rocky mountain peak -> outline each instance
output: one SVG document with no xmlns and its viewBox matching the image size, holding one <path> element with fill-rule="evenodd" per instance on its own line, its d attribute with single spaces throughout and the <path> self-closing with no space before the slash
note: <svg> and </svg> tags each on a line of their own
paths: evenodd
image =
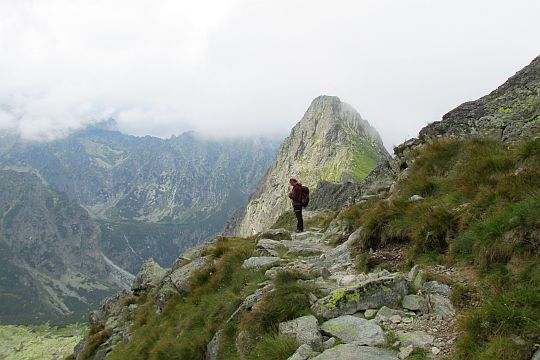
<svg viewBox="0 0 540 360">
<path fill-rule="evenodd" d="M 290 134 L 281 144 L 277 158 L 259 185 L 246 208 L 230 223 L 227 232 L 247 235 L 271 226 L 289 206 L 288 195 L 288 179 L 293 176 L 315 191 L 319 181 L 324 180 L 333 182 L 352 181 L 361 181 L 379 162 L 390 157 L 376 130 L 352 107 L 334 96 L 319 96 L 313 101 L 300 121 L 295 125 Z"/>
</svg>

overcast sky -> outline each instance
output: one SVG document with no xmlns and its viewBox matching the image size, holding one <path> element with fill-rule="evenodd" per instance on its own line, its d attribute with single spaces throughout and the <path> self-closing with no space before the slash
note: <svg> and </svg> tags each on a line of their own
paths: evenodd
<svg viewBox="0 0 540 360">
<path fill-rule="evenodd" d="M 539 0 L 381 0 L 306 1 L 208 0 L 187 1 L 167 0 L 0 0 L 0 128 L 16 128 L 28 139 L 47 139 L 110 117 L 116 118 L 121 130 L 131 134 L 167 137 L 190 129 L 212 135 L 286 135 L 304 113 L 312 99 L 321 94 L 336 95 L 353 106 L 378 129 L 388 148 L 418 134 L 420 128 L 465 101 L 473 100 L 491 91 L 540 54 Z"/>
</svg>

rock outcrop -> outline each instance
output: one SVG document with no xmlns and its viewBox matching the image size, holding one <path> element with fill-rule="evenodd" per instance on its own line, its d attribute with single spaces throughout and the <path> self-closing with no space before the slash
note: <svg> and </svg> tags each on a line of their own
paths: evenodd
<svg viewBox="0 0 540 360">
<path fill-rule="evenodd" d="M 314 100 L 299 123 L 292 130 L 290 135 L 281 144 L 277 158 L 260 183 L 248 204 L 228 225 L 225 232 L 246 236 L 262 231 L 272 225 L 282 213 L 290 207 L 290 202 L 287 196 L 289 191 L 288 179 L 293 176 L 315 191 L 320 180 L 335 182 L 348 181 L 361 182 L 378 163 L 389 159 L 389 155 L 383 145 L 378 133 L 349 105 L 340 101 L 338 97 L 320 96 Z"/>
</svg>

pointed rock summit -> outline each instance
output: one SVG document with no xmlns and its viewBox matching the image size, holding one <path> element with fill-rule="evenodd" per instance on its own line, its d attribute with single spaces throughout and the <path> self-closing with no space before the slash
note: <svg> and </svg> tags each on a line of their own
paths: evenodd
<svg viewBox="0 0 540 360">
<path fill-rule="evenodd" d="M 340 101 L 336 96 L 318 96 L 311 104 L 302 119 L 292 130 L 290 134 L 282 143 L 275 161 L 259 184 L 246 207 L 231 221 L 226 232 L 244 236 L 259 232 L 271 226 L 283 212 L 289 209 L 290 203 L 287 196 L 289 189 L 288 180 L 292 177 L 298 179 L 313 191 L 320 180 L 335 182 L 360 181 L 381 161 L 390 158 L 377 131 L 350 105 Z"/>
</svg>

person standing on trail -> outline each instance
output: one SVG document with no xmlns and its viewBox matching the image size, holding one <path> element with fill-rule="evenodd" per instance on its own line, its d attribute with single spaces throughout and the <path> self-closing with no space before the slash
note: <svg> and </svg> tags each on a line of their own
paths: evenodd
<svg viewBox="0 0 540 360">
<path fill-rule="evenodd" d="M 296 216 L 297 220 L 297 224 L 296 233 L 303 232 L 303 224 L 302 209 L 303 205 L 302 198 L 302 183 L 293 178 L 288 181 L 292 187 L 292 188 L 289 194 L 289 198 L 291 199 L 294 212 Z"/>
</svg>

